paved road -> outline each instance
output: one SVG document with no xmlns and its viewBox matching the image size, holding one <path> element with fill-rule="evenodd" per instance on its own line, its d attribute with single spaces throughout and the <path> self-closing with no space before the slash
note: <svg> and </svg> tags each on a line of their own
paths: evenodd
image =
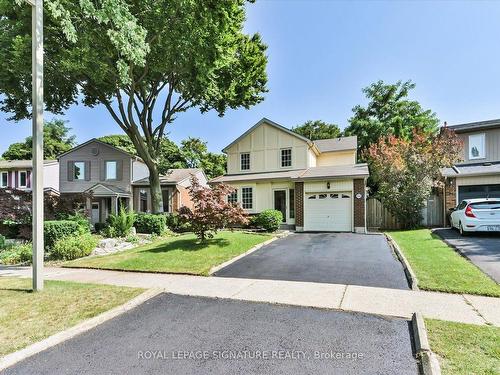
<svg viewBox="0 0 500 375">
<path fill-rule="evenodd" d="M 383 318 L 375 316 L 309 308 L 162 294 L 144 304 L 90 331 L 28 359 L 7 370 L 4 374 L 136 374 L 140 373 L 157 374 L 358 374 L 417 374 L 417 365 L 412 353 L 408 322 L 404 320 Z M 262 355 L 294 356 L 298 359 L 214 359 L 230 354 L 226 351 L 249 356 L 261 351 Z M 315 359 L 315 351 L 322 353 L 357 353 L 359 359 Z M 178 358 L 197 351 L 207 351 L 209 359 L 172 359 L 174 351 Z"/>
<path fill-rule="evenodd" d="M 455 230 L 447 228 L 448 229 L 439 229 L 434 232 L 444 239 L 469 259 L 497 282 L 500 283 L 500 235 L 491 233 L 480 233 L 470 234 L 464 237 L 462 236 Z"/>
<path fill-rule="evenodd" d="M 405 289 L 409 289 L 402 265 L 394 256 L 384 236 L 375 234 L 369 235 L 346 233 L 294 233 L 285 238 L 274 242 L 222 269 L 217 272 L 215 276 L 315 282 L 343 284 Z"/>
</svg>

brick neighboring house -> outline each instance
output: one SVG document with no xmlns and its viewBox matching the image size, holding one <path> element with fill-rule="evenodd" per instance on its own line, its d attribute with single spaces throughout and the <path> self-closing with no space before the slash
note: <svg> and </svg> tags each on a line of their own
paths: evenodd
<svg viewBox="0 0 500 375">
<path fill-rule="evenodd" d="M 0 160 L 0 188 L 12 188 L 22 190 L 31 191 L 32 160 L 16 160 L 10 161 L 4 160 Z M 44 181 L 43 185 L 45 190 L 51 190 L 55 192 L 59 191 L 59 164 L 57 160 L 44 160 Z"/>
<path fill-rule="evenodd" d="M 444 198 L 445 204 L 445 215 L 449 212 L 450 208 L 456 207 L 463 199 L 492 197 L 500 198 L 500 119 L 492 120 L 460 124 L 456 125 L 448 126 L 449 129 L 454 130 L 457 136 L 462 140 L 464 145 L 462 157 L 463 161 L 455 165 L 451 168 L 446 168 L 441 172 L 445 180 Z"/>
<path fill-rule="evenodd" d="M 343 137 L 313 141 L 294 132 L 270 120 L 264 118 L 222 150 L 228 155 L 228 173 L 211 180 L 211 184 L 223 182 L 232 186 L 237 190 L 227 199 L 239 203 L 248 214 L 256 214 L 266 209 L 276 209 L 283 213 L 283 227 L 294 228 L 298 231 L 366 232 L 366 181 L 369 175 L 367 164 L 357 164 L 357 137 Z"/>
<path fill-rule="evenodd" d="M 96 139 L 92 139 L 59 156 L 60 180 L 60 192 L 62 196 L 77 193 L 88 193 L 93 197 L 87 199 L 87 209 L 90 213 L 92 224 L 105 221 L 110 213 L 116 213 L 121 205 L 132 209 L 137 212 L 151 212 L 151 200 L 148 177 L 149 172 L 144 162 L 139 158 L 120 149 Z M 172 169 L 166 176 L 160 176 L 163 199 L 163 212 L 176 212 L 182 205 L 191 206 L 191 201 L 186 189 L 190 186 L 190 176 L 197 176 L 202 185 L 206 185 L 207 180 L 203 172 L 199 169 Z"/>
</svg>

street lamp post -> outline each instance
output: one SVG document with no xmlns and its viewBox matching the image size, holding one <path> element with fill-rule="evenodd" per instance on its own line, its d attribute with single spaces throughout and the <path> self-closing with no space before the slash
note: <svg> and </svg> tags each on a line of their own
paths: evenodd
<svg viewBox="0 0 500 375">
<path fill-rule="evenodd" d="M 43 100 L 43 0 L 26 0 L 32 7 L 32 120 L 32 161 L 33 165 L 32 172 L 32 183 L 33 205 L 32 215 L 33 231 L 33 276 L 33 291 L 39 291 L 43 289 L 44 233 L 43 228 L 44 212 L 43 167 L 43 113 L 44 109 Z"/>
</svg>

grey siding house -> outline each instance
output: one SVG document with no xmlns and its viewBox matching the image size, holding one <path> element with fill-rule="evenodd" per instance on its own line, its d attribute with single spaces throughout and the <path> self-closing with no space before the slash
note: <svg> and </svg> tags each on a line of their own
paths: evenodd
<svg viewBox="0 0 500 375">
<path fill-rule="evenodd" d="M 110 213 L 117 213 L 120 206 L 132 209 L 137 212 L 151 212 L 151 201 L 148 178 L 149 172 L 144 162 L 139 158 L 120 149 L 96 139 L 92 139 L 59 156 L 60 179 L 59 188 L 61 195 L 69 195 L 79 193 L 88 193 L 92 198 L 87 199 L 87 209 L 90 215 L 92 224 L 105 221 Z M 165 212 L 175 212 L 179 208 L 180 196 L 183 195 L 183 205 L 190 205 L 189 195 L 185 193 L 192 175 L 196 175 L 202 184 L 206 184 L 206 177 L 200 169 L 174 169 L 166 176 L 162 176 L 162 186 Z"/>
</svg>

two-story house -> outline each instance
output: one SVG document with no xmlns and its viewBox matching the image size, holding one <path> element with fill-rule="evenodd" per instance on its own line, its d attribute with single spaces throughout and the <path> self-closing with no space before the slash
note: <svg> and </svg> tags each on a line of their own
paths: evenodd
<svg viewBox="0 0 500 375">
<path fill-rule="evenodd" d="M 15 160 L 11 161 L 5 160 L 0 160 L 0 188 L 10 188 L 31 191 L 32 160 Z M 45 190 L 51 190 L 55 192 L 59 191 L 59 165 L 57 160 L 45 160 L 43 170 L 44 175 L 43 178 L 44 182 L 43 185 Z"/>
<path fill-rule="evenodd" d="M 444 199 L 445 201 L 445 212 L 454 207 L 464 199 L 492 197 L 500 198 L 500 119 L 494 120 L 460 124 L 449 126 L 463 142 L 463 148 L 462 161 L 451 168 L 447 168 L 443 170 L 443 175 L 445 179 Z"/>
<path fill-rule="evenodd" d="M 222 150 L 228 155 L 227 174 L 213 179 L 209 183 L 226 183 L 237 189 L 227 198 L 231 201 L 238 202 L 248 214 L 255 214 L 267 209 L 275 209 L 282 212 L 285 227 L 294 228 L 298 231 L 329 231 L 366 232 L 366 181 L 369 175 L 367 164 L 356 164 L 357 144 L 356 136 L 312 141 L 270 120 L 264 118 Z"/>
<path fill-rule="evenodd" d="M 92 224 L 105 221 L 110 213 L 117 213 L 120 205 L 141 212 L 151 212 L 151 198 L 148 179 L 149 173 L 147 166 L 141 159 L 120 149 L 95 139 L 91 139 L 59 156 L 60 176 L 60 195 L 69 195 L 77 193 L 88 193 L 92 198 L 87 200 L 87 209 L 90 214 Z M 163 212 L 176 212 L 183 205 L 188 207 L 192 204 L 187 191 L 192 176 L 196 176 L 202 185 L 206 184 L 207 180 L 203 172 L 199 169 L 172 169 L 167 175 L 160 178 L 163 197 Z"/>
</svg>

